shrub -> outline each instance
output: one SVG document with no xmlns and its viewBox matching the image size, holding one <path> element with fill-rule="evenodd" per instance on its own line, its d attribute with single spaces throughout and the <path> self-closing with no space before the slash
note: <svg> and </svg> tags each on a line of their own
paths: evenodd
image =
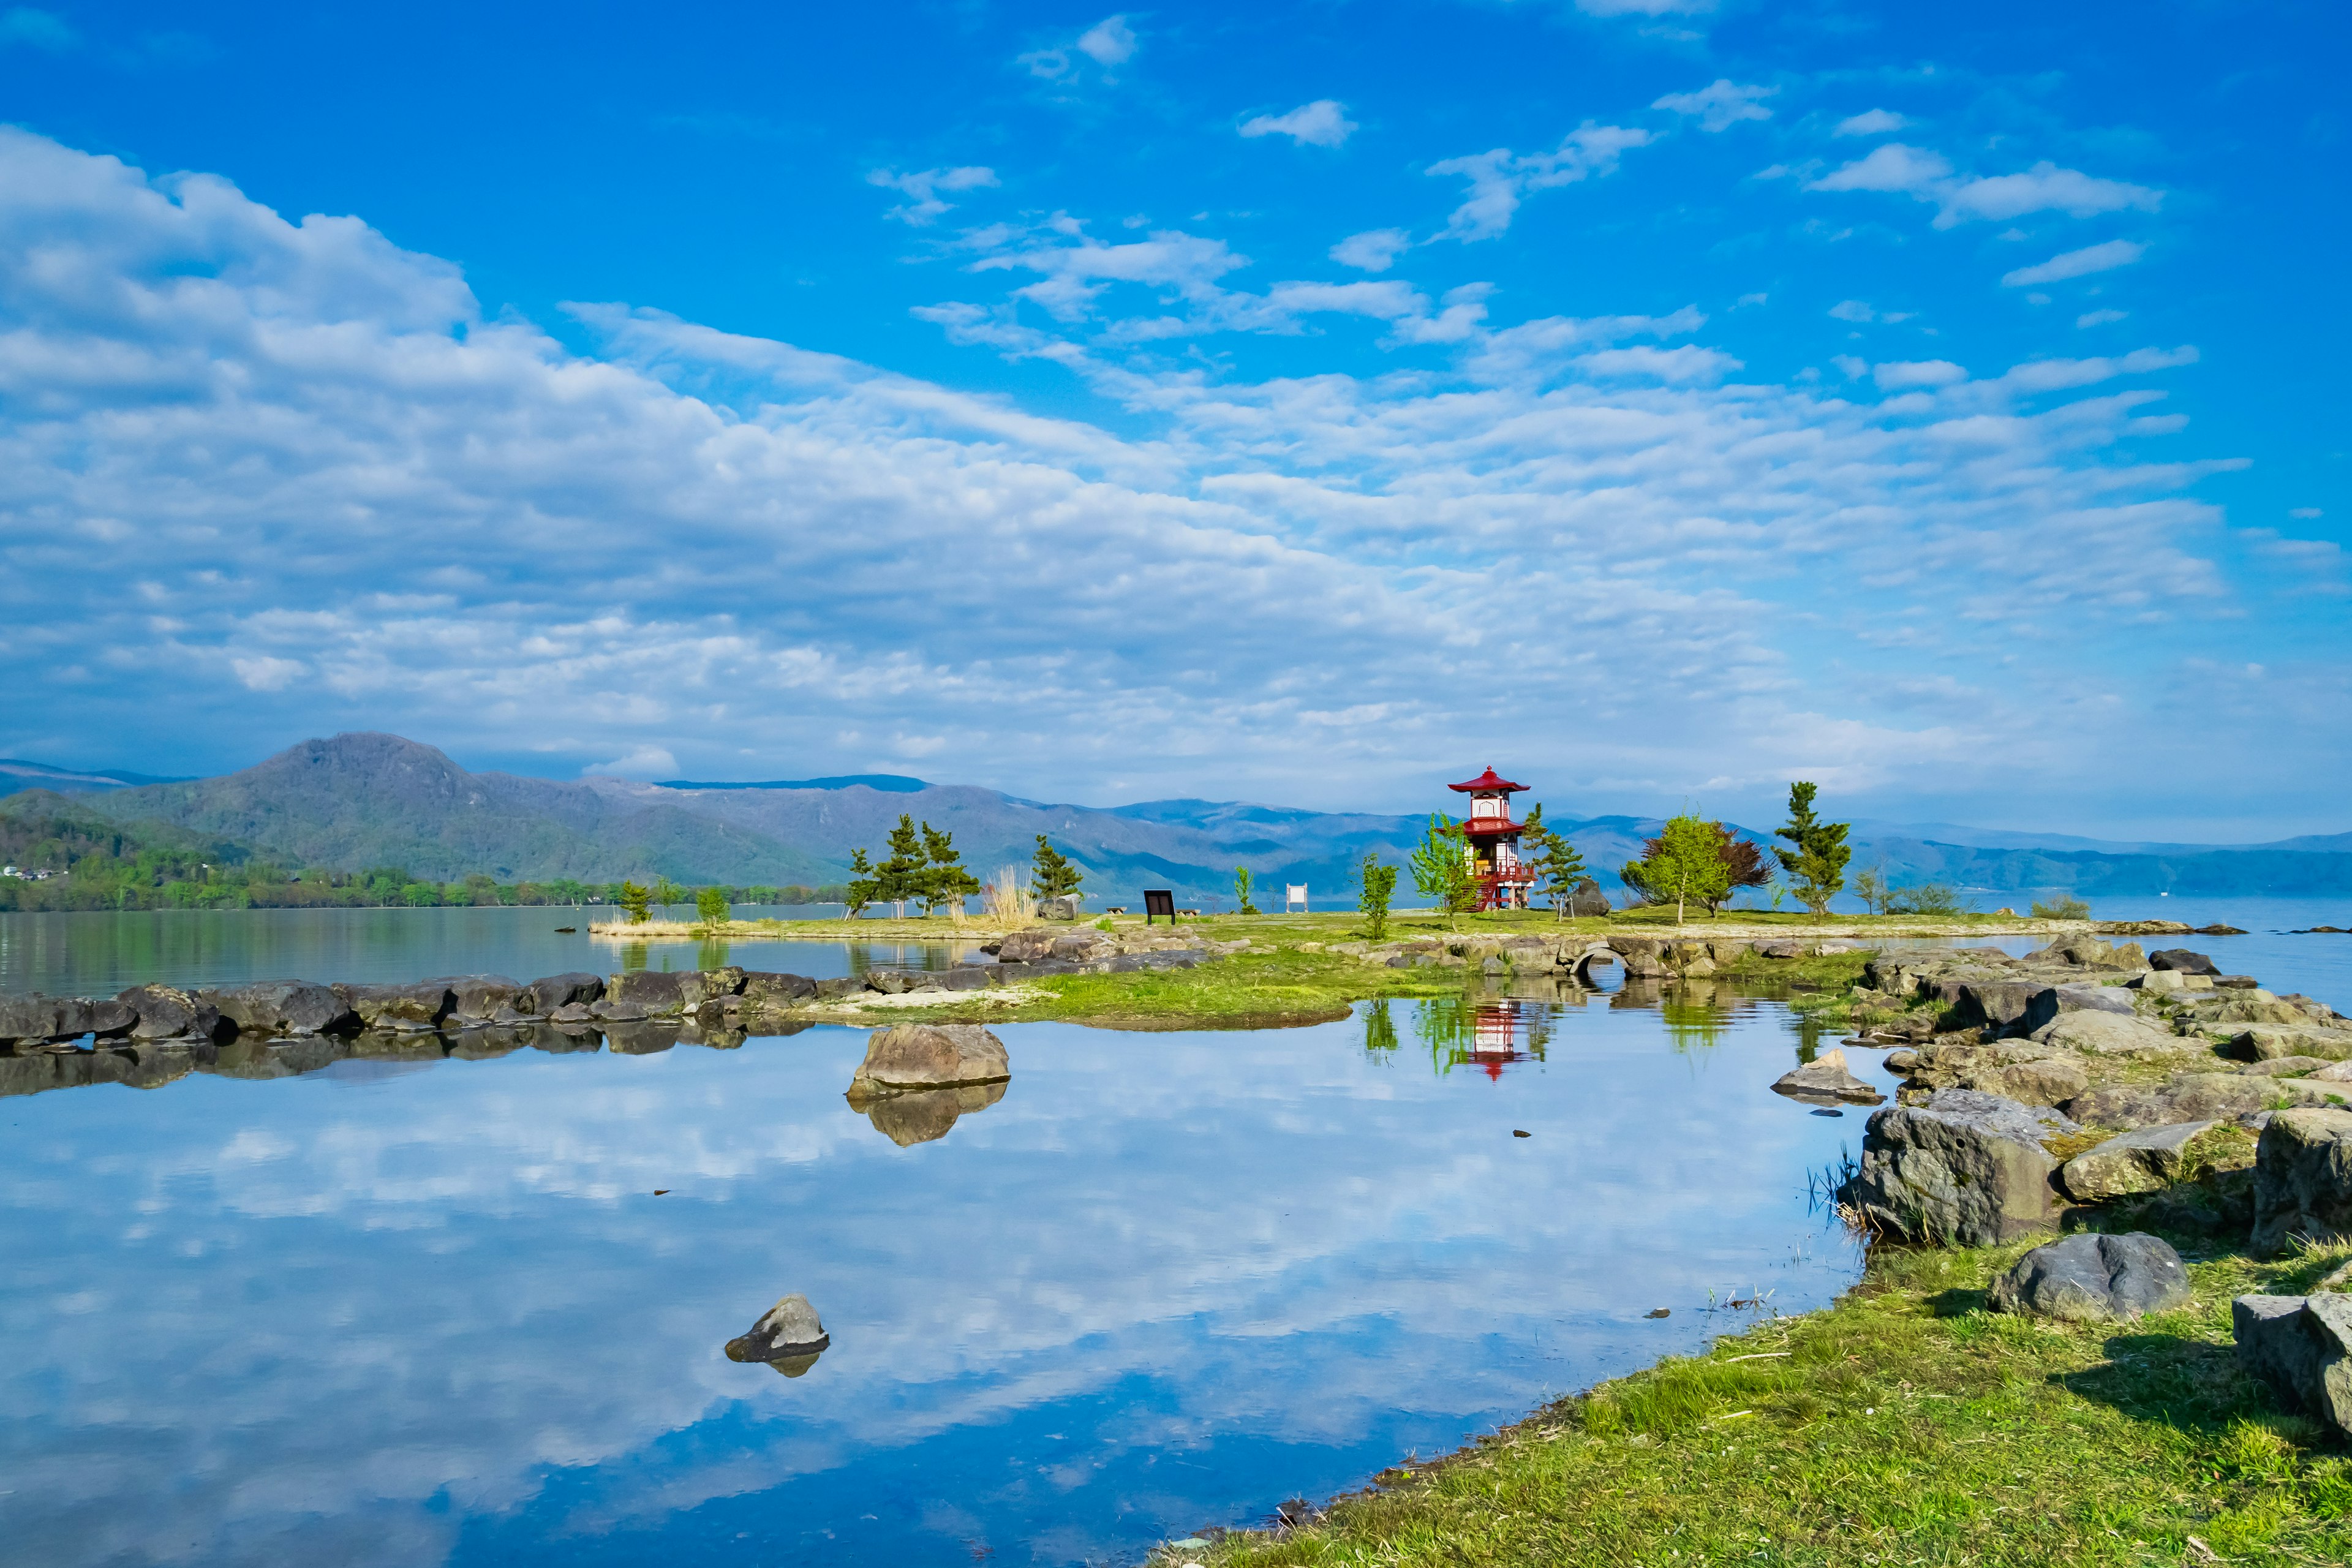
<svg viewBox="0 0 2352 1568">
<path fill-rule="evenodd" d="M 2035 900 L 2031 907 L 2031 912 L 2034 918 L 2052 920 L 2080 920 L 2089 918 L 2092 907 L 2085 901 L 2071 895 L 2046 900 Z"/>
</svg>

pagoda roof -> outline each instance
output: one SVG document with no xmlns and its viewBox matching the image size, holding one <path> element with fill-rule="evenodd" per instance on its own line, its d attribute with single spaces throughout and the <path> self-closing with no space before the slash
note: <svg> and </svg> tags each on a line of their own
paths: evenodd
<svg viewBox="0 0 2352 1568">
<path fill-rule="evenodd" d="M 1466 782 L 1448 785 L 1451 790 L 1466 793 L 1521 792 L 1529 786 L 1510 782 L 1498 776 L 1489 764 L 1480 776 Z"/>
</svg>

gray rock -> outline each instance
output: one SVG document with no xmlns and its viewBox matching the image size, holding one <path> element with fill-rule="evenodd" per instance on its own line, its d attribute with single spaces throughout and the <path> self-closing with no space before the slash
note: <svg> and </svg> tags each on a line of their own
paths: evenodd
<svg viewBox="0 0 2352 1568">
<path fill-rule="evenodd" d="M 1842 1102 L 1877 1105 L 1885 1098 L 1875 1089 L 1852 1073 L 1843 1048 L 1834 1048 L 1818 1055 L 1812 1062 L 1801 1065 L 1774 1082 L 1772 1091 L 1803 1101 L 1821 1104 Z"/>
<path fill-rule="evenodd" d="M 1059 921 L 1074 921 L 1081 918 L 1081 895 L 1065 895 L 1040 900 L 1036 907 L 1037 918 Z"/>
<path fill-rule="evenodd" d="M 550 1016 L 551 1021 L 558 1025 L 575 1025 L 587 1023 L 594 1016 L 591 1005 L 574 1002 L 557 1008 Z"/>
<path fill-rule="evenodd" d="M 987 968 L 960 966 L 934 975 L 940 989 L 951 992 L 962 992 L 984 989 L 992 983 L 994 971 Z"/>
<path fill-rule="evenodd" d="M 2301 1410 L 2333 1425 L 2340 1434 L 2352 1436 L 2352 1296 L 2330 1293 L 2305 1297 L 2246 1295 L 2232 1301 L 2233 1331 L 2241 1367 L 2250 1375 L 2268 1384 L 2288 1408 Z"/>
<path fill-rule="evenodd" d="M 436 977 L 424 984 L 446 987 L 452 1000 L 447 1016 L 457 1019 L 485 1021 L 494 1019 L 503 1011 L 513 1012 L 523 985 L 509 977 L 488 974 Z"/>
<path fill-rule="evenodd" d="M 604 992 L 604 982 L 602 976 L 583 972 L 574 972 L 535 979 L 526 989 L 530 1005 L 520 1009 L 550 1016 L 570 1005 L 588 1006 L 602 999 Z"/>
<path fill-rule="evenodd" d="M 1993 1310 L 2076 1321 L 2123 1321 L 2186 1305 L 2191 1295 L 2187 1269 L 2176 1250 L 2159 1238 L 2141 1233 L 2115 1236 L 2085 1233 L 2035 1247 L 1994 1282 L 1988 1300 Z"/>
<path fill-rule="evenodd" d="M 2207 955 L 2185 949 L 2157 950 L 2148 955 L 2149 965 L 2153 970 L 2210 976 L 2219 973 L 2212 960 Z"/>
<path fill-rule="evenodd" d="M 974 1025 L 922 1025 L 890 1026 L 872 1031 L 865 1058 L 853 1079 L 852 1093 L 867 1095 L 1000 1081 L 1010 1078 L 1009 1059 L 1002 1041 L 985 1027 Z"/>
<path fill-rule="evenodd" d="M 357 1032 L 361 1020 L 345 1001 L 328 986 L 299 982 L 270 982 L 198 992 L 197 1000 L 213 1007 L 242 1035 L 270 1037 Z"/>
<path fill-rule="evenodd" d="M 787 1375 L 799 1375 L 831 1342 L 817 1313 L 803 1294 L 793 1293 L 780 1300 L 744 1334 L 726 1343 L 725 1355 L 738 1363 L 775 1363 L 790 1359 L 804 1362 L 798 1369 L 787 1371 Z"/>
<path fill-rule="evenodd" d="M 334 988 L 367 1028 L 428 1030 L 439 1026 L 456 1007 L 449 986 L 439 981 L 404 985 L 337 984 Z"/>
<path fill-rule="evenodd" d="M 2077 1129 L 2066 1117 L 1979 1091 L 1945 1089 L 1920 1107 L 1893 1106 L 1875 1111 L 1866 1126 L 1860 1169 L 1842 1193 L 1873 1227 L 1915 1239 L 1956 1245 L 1993 1245 L 2055 1226 L 2059 1203 L 2050 1179 L 2057 1163 L 2042 1145 L 2042 1139 Z"/>
<path fill-rule="evenodd" d="M 814 998 L 821 1001 L 840 999 L 851 996 L 865 988 L 863 979 L 855 975 L 821 978 L 814 983 Z"/>
<path fill-rule="evenodd" d="M 816 994 L 816 983 L 811 978 L 794 973 L 753 972 L 746 974 L 741 994 L 747 1001 L 764 1005 L 782 1005 L 813 998 Z"/>
<path fill-rule="evenodd" d="M 2032 1036 L 2042 1044 L 2087 1055 L 2142 1059 L 2178 1054 L 2199 1048 L 2160 1026 L 2130 1016 L 2102 1010 L 2063 1012 Z"/>
<path fill-rule="evenodd" d="M 1007 963 L 1031 963 L 1050 956 L 1057 933 L 1048 929 L 1031 928 L 1008 933 L 998 945 L 997 954 L 1000 962 Z"/>
<path fill-rule="evenodd" d="M 133 1039 L 157 1039 L 182 1036 L 214 1041 L 223 1030 L 218 1011 L 187 991 L 158 984 L 146 984 L 127 989 L 115 999 L 134 1012 L 137 1020 L 130 1032 Z"/>
<path fill-rule="evenodd" d="M 2255 1215 L 2250 1245 L 2258 1256 L 2284 1251 L 2294 1237 L 2322 1241 L 2352 1234 L 2352 1111 L 2324 1109 L 2299 1109 L 2276 1112 L 2263 1128 L 2256 1149 Z"/>
<path fill-rule="evenodd" d="M 689 976 L 671 972 L 635 971 L 615 975 L 607 980 L 603 1005 L 607 1007 L 631 1007 L 646 1016 L 660 1016 L 680 1012 L 689 1005 L 685 982 Z M 699 978 L 697 974 L 693 1005 L 701 1000 Z M 608 1012 L 600 1016 L 618 1016 Z"/>
<path fill-rule="evenodd" d="M 2352 1059 L 2352 1031 L 2316 1026 L 2254 1024 L 2235 1034 L 2228 1043 L 2228 1053 L 2241 1060 L 2265 1060 L 2289 1056 L 2308 1056 L 2332 1060 Z"/>
<path fill-rule="evenodd" d="M 1104 933 L 1090 931 L 1056 936 L 1051 944 L 1050 954 L 1052 958 L 1068 962 L 1086 962 L 1107 955 L 1116 944 Z"/>
<path fill-rule="evenodd" d="M 1597 883 L 1588 879 L 1578 886 L 1569 900 L 1569 913 L 1574 918 L 1596 918 L 1608 916 L 1612 911 L 1610 902 L 1599 889 Z"/>
<path fill-rule="evenodd" d="M 2241 1076 L 2273 1077 L 2294 1077 L 2331 1071 L 2336 1075 L 2327 1081 L 2342 1081 L 2352 1064 L 2338 1062 L 2332 1064 L 2326 1059 L 2310 1057 L 2290 1056 L 2252 1062 L 2240 1069 Z"/>
<path fill-rule="evenodd" d="M 2184 1166 L 2188 1143 L 2216 1123 L 2207 1120 L 2142 1128 L 2121 1133 L 2067 1162 L 2060 1175 L 2067 1193 L 2080 1202 L 2093 1202 L 2159 1190 L 2172 1184 Z"/>
</svg>

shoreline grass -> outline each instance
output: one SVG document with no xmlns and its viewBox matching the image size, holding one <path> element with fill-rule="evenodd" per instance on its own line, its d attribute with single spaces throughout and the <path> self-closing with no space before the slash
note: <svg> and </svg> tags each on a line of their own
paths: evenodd
<svg viewBox="0 0 2352 1568">
<path fill-rule="evenodd" d="M 1985 1287 L 2031 1243 L 1991 1250 L 1874 1249 L 1863 1281 L 1830 1307 L 1723 1337 L 1702 1357 L 1676 1357 L 1557 1402 L 1430 1465 L 1393 1469 L 1305 1526 L 1219 1534 L 1206 1547 L 1160 1548 L 1151 1561 L 1220 1568 L 1359 1568 L 1375 1564 L 1901 1564 L 2312 1563 L 2352 1562 L 2352 1460 L 2315 1420 L 2279 1413 L 2267 1391 L 2239 1373 L 2231 1343 L 2230 1298 L 2252 1290 L 2299 1293 L 2347 1256 L 2347 1245 L 2272 1263 L 2183 1243 L 2196 1294 L 2189 1307 L 2126 1324 L 2066 1325 L 1986 1311 Z"/>
</svg>

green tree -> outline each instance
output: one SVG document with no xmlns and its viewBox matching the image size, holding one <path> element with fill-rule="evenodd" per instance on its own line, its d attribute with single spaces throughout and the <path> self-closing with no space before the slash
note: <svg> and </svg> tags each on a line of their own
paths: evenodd
<svg viewBox="0 0 2352 1568">
<path fill-rule="evenodd" d="M 1895 893 L 1885 873 L 1883 866 L 1864 868 L 1854 878 L 1854 891 L 1871 913 L 1880 915 L 1888 912 Z"/>
<path fill-rule="evenodd" d="M 616 900 L 624 910 L 628 923 L 643 923 L 648 919 L 651 893 L 647 888 L 632 880 L 625 880 L 620 885 Z"/>
<path fill-rule="evenodd" d="M 1462 825 L 1441 814 L 1433 814 L 1423 841 L 1409 856 L 1417 891 L 1431 899 L 1458 931 L 1458 913 L 1476 906 L 1480 887 L 1474 874 L 1469 846 Z"/>
<path fill-rule="evenodd" d="M 1552 900 L 1556 920 L 1564 921 L 1569 917 L 1570 900 L 1579 883 L 1588 877 L 1588 869 L 1580 854 L 1562 835 L 1540 826 L 1540 805 L 1530 816 L 1530 833 L 1522 837 L 1532 852 L 1527 863 L 1537 878 L 1537 884 L 1548 890 Z"/>
<path fill-rule="evenodd" d="M 1384 940 L 1399 868 L 1382 863 L 1375 853 L 1367 853 L 1359 868 L 1360 910 L 1365 918 L 1367 940 L 1377 942 Z M 1390 1044 L 1393 1044 L 1393 1028 L 1390 1032 Z"/>
<path fill-rule="evenodd" d="M 1688 902 L 1713 904 L 1727 895 L 1730 873 L 1719 852 L 1718 825 L 1686 812 L 1669 819 L 1659 836 L 1645 842 L 1644 858 L 1623 868 L 1621 878 L 1661 902 L 1670 899 L 1677 905 L 1677 924 L 1682 923 Z"/>
<path fill-rule="evenodd" d="M 1076 893 L 1079 889 L 1083 877 L 1078 868 L 1052 847 L 1045 834 L 1035 836 L 1036 849 L 1033 860 L 1031 894 L 1039 900 Z"/>
<path fill-rule="evenodd" d="M 853 876 L 840 888 L 845 920 L 856 919 L 880 896 L 880 884 L 863 847 L 852 850 L 850 868 Z"/>
<path fill-rule="evenodd" d="M 651 895 L 652 902 L 666 910 L 681 900 L 682 889 L 675 884 L 664 874 L 657 878 Z"/>
<path fill-rule="evenodd" d="M 943 905 L 961 912 L 964 900 L 982 891 L 981 883 L 961 862 L 960 852 L 953 847 L 951 832 L 932 829 L 926 820 L 920 826 L 929 864 L 920 889 L 926 914 L 935 913 Z"/>
<path fill-rule="evenodd" d="M 1239 914 L 1255 914 L 1259 912 L 1251 900 L 1253 873 L 1245 867 L 1236 867 L 1234 885 Z"/>
<path fill-rule="evenodd" d="M 707 887 L 698 890 L 696 897 L 698 922 L 709 931 L 715 931 L 723 929 L 731 919 L 731 902 L 725 888 Z"/>
<path fill-rule="evenodd" d="M 887 856 L 872 870 L 876 887 L 873 901 L 892 903 L 898 915 L 903 917 L 906 902 L 926 897 L 930 866 L 921 834 L 916 825 L 910 815 L 902 814 L 887 838 Z"/>
<path fill-rule="evenodd" d="M 2033 918 L 2050 920 L 2086 920 L 2091 912 L 2091 906 L 2085 901 L 2070 894 L 2046 900 L 2035 900 L 2029 908 Z"/>
<path fill-rule="evenodd" d="M 1825 916 L 1835 895 L 1842 890 L 1852 850 L 1846 841 L 1851 825 L 1822 822 L 1813 810 L 1817 786 L 1809 781 L 1791 784 L 1789 806 L 1790 821 L 1774 835 L 1790 842 L 1790 848 L 1774 850 L 1777 859 L 1794 883 L 1796 895 L 1816 917 Z"/>
</svg>

